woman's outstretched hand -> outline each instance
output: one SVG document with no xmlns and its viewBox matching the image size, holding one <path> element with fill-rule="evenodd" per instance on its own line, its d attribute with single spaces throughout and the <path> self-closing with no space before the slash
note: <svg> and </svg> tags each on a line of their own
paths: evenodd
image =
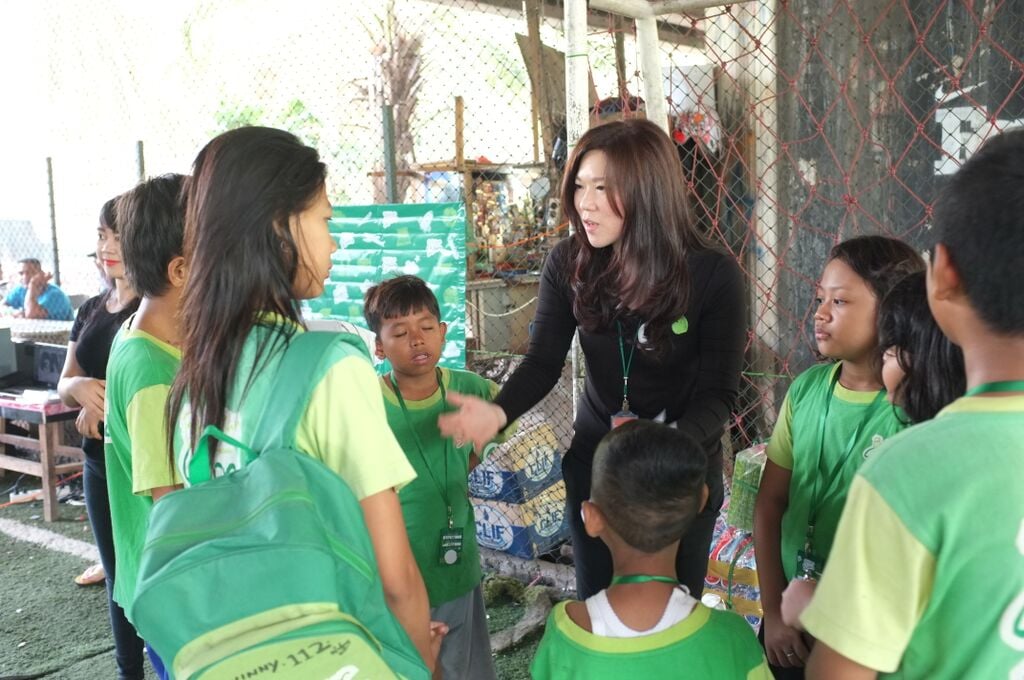
<svg viewBox="0 0 1024 680">
<path fill-rule="evenodd" d="M 478 397 L 452 392 L 448 392 L 447 402 L 459 409 L 439 416 L 438 425 L 442 436 L 454 438 L 456 446 L 461 446 L 467 442 L 472 442 L 475 451 L 480 454 L 485 446 L 490 442 L 507 423 L 507 416 L 501 407 Z"/>
</svg>

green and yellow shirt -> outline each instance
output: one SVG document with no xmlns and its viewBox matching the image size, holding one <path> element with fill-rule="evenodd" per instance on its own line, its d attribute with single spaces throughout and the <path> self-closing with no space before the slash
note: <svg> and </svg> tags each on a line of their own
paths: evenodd
<svg viewBox="0 0 1024 680">
<path fill-rule="evenodd" d="M 167 454 L 167 435 L 164 412 L 170 386 L 178 370 L 181 355 L 178 349 L 142 331 L 131 329 L 132 316 L 120 330 L 112 345 L 107 370 L 105 428 L 104 433 L 107 482 L 117 568 L 113 597 L 128 614 L 133 600 L 138 570 L 152 506 L 151 489 L 182 483 Z"/>
<path fill-rule="evenodd" d="M 718 680 L 772 680 L 771 674 L 760 646 L 748 623 L 735 613 L 710 609 L 699 603 L 685 619 L 662 632 L 633 638 L 610 638 L 598 636 L 579 627 L 566 612 L 566 601 L 556 605 L 549 616 L 545 632 L 530 668 L 533 680 L 619 680 L 623 678 L 704 678 Z"/>
<path fill-rule="evenodd" d="M 458 598 L 475 588 L 482 576 L 475 527 L 474 511 L 468 497 L 469 458 L 473 451 L 471 444 L 456 448 L 451 439 L 442 438 L 438 428 L 438 416 L 452 409 L 443 402 L 441 388 L 423 400 L 404 400 L 406 410 L 402 408 L 390 384 L 382 377 L 380 381 L 388 423 L 416 473 L 416 479 L 401 490 L 399 496 L 412 550 L 426 585 L 431 608 Z M 445 393 L 457 392 L 492 400 L 499 390 L 498 384 L 470 372 L 440 368 L 440 374 Z M 456 565 L 442 565 L 440 561 L 440 532 L 448 527 L 447 507 L 440 488 L 442 483 L 452 508 L 454 527 L 463 530 L 462 557 Z M 503 436 L 507 436 L 515 428 L 507 428 Z"/>
<path fill-rule="evenodd" d="M 964 397 L 950 405 L 933 420 L 907 430 L 884 445 L 855 478 L 835 541 L 832 556 L 812 602 L 800 619 L 810 633 L 847 658 L 895 678 L 947 679 L 1024 677 L 1024 397 Z"/>
<path fill-rule="evenodd" d="M 387 424 L 377 378 L 368 358 L 348 354 L 339 348 L 320 356 L 317 374 L 308 404 L 297 428 L 295 447 L 320 460 L 346 482 L 359 500 L 389 489 L 399 489 L 415 479 L 415 473 Z M 276 343 L 271 354 L 260 359 L 257 372 L 253 367 L 259 344 L 274 332 L 274 317 L 269 315 L 251 330 L 244 343 L 233 384 L 229 392 L 222 431 L 243 443 L 250 441 L 266 403 L 275 397 L 268 392 L 283 355 L 283 343 Z M 179 415 L 175 435 L 175 452 L 179 473 L 186 482 L 192 449 L 182 443 L 189 440 L 190 412 L 187 402 Z M 235 447 L 221 441 L 217 447 L 214 464 L 216 475 L 228 473 L 242 466 L 241 452 Z M 304 332 L 297 326 L 294 332 Z"/>
<path fill-rule="evenodd" d="M 904 428 L 882 391 L 863 392 L 846 389 L 836 379 L 841 363 L 815 365 L 796 378 L 788 391 L 766 452 L 769 459 L 778 466 L 791 471 L 788 505 L 782 519 L 781 559 L 787 581 L 795 576 L 797 554 L 805 545 L 809 523 L 814 522 L 814 553 L 827 559 L 850 485 L 857 471 L 883 441 Z"/>
</svg>

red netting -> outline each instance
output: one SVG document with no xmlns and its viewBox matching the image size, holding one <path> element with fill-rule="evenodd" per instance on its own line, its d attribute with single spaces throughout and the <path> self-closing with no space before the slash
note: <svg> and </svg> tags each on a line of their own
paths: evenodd
<svg viewBox="0 0 1024 680">
<path fill-rule="evenodd" d="M 688 156 L 690 181 L 706 227 L 735 254 L 749 279 L 751 318 L 744 392 L 733 423 L 738 445 L 765 437 L 789 378 L 812 362 L 810 330 L 812 288 L 832 244 L 856 234 L 881 233 L 897 236 L 921 248 L 927 246 L 931 208 L 944 180 L 990 133 L 1018 123 L 1024 112 L 1022 52 L 1016 33 L 1024 22 L 1022 3 L 936 3 L 907 1 L 798 3 L 781 0 L 773 13 L 763 4 L 747 3 L 706 10 L 702 17 L 664 17 L 663 31 L 698 35 L 697 58 L 689 48 L 662 43 L 663 62 L 674 70 L 667 80 L 679 139 L 694 147 Z M 640 91 L 639 74 L 630 69 L 630 92 Z M 613 42 L 621 26 L 610 24 L 606 41 Z"/>
</svg>

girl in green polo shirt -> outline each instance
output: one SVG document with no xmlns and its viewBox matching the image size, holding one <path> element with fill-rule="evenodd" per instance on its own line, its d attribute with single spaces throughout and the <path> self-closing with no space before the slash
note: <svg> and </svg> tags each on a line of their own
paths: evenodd
<svg viewBox="0 0 1024 680">
<path fill-rule="evenodd" d="M 172 444 L 174 461 L 186 485 L 192 452 L 203 429 L 212 424 L 239 441 L 250 441 L 267 401 L 275 398 L 270 386 L 290 338 L 304 331 L 299 302 L 322 294 L 336 244 L 327 227 L 333 212 L 325 186 L 326 168 L 315 149 L 303 145 L 293 134 L 271 128 L 244 127 L 221 134 L 209 142 L 197 156 L 187 194 L 185 249 L 188 277 L 181 304 L 182 362 L 168 401 L 169 422 L 175 424 Z M 409 544 L 397 491 L 416 476 L 387 424 L 380 392 L 369 358 L 335 348 L 309 360 L 318 362 L 309 400 L 296 431 L 295 447 L 322 461 L 347 483 L 362 507 L 388 605 L 428 665 L 432 667 L 438 641 L 432 654 L 427 594 Z M 210 448 L 211 475 L 230 473 L 242 465 L 237 448 L 213 441 Z"/>
<path fill-rule="evenodd" d="M 834 362 L 813 366 L 795 379 L 785 398 L 767 450 L 768 457 L 755 508 L 754 538 L 764 620 L 760 632 L 775 678 L 801 678 L 811 642 L 799 631 L 782 623 L 781 597 L 787 583 L 794 578 L 815 578 L 824 566 L 853 475 L 878 444 L 905 427 L 885 398 L 877 323 L 878 304 L 897 280 L 924 267 L 921 257 L 908 245 L 896 239 L 879 236 L 862 236 L 840 243 L 832 249 L 817 287 L 814 315 L 814 336 L 818 352 Z"/>
</svg>

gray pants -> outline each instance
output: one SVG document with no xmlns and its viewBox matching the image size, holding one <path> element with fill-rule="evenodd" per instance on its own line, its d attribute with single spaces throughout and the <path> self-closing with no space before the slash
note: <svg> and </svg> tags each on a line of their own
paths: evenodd
<svg viewBox="0 0 1024 680">
<path fill-rule="evenodd" d="M 431 609 L 431 619 L 449 625 L 449 632 L 443 640 L 437 664 L 442 670 L 444 680 L 496 680 L 496 673 L 491 653 L 487 621 L 481 586 L 477 585 L 472 591 L 454 600 Z"/>
</svg>

